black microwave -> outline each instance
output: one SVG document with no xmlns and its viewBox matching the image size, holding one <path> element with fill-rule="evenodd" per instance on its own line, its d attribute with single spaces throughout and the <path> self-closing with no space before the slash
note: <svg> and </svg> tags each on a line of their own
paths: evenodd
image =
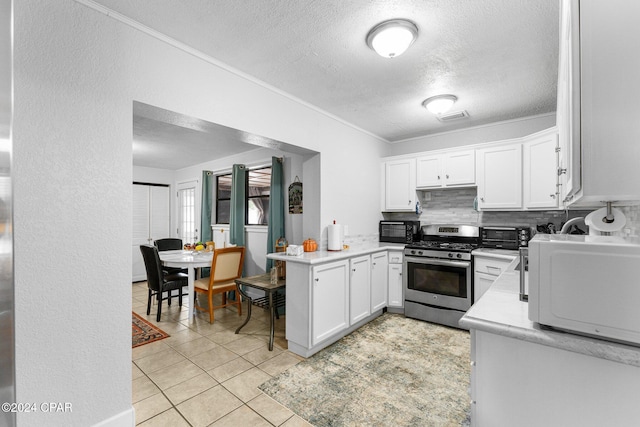
<svg viewBox="0 0 640 427">
<path fill-rule="evenodd" d="M 379 223 L 379 242 L 398 243 L 411 243 L 420 240 L 420 221 L 388 221 L 384 220 Z"/>
<path fill-rule="evenodd" d="M 481 247 L 507 249 L 517 250 L 522 247 L 527 247 L 531 236 L 531 230 L 529 227 L 513 226 L 486 226 L 481 228 Z"/>
</svg>

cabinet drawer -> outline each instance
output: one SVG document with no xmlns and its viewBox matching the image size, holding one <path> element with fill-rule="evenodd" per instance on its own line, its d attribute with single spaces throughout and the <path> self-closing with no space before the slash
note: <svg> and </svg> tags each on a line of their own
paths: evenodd
<svg viewBox="0 0 640 427">
<path fill-rule="evenodd" d="M 488 274 L 492 276 L 498 276 L 505 271 L 507 267 L 511 262 L 510 260 L 497 259 L 493 258 L 477 257 L 477 255 L 474 259 L 475 264 L 474 268 L 476 272 Z"/>
<path fill-rule="evenodd" d="M 402 252 L 390 251 L 389 253 L 388 262 L 391 264 L 401 264 L 403 261 L 403 254 Z"/>
</svg>

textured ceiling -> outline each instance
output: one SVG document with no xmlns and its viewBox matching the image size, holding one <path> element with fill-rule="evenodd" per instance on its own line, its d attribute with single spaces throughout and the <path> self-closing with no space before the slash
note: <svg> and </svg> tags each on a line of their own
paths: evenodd
<svg viewBox="0 0 640 427">
<path fill-rule="evenodd" d="M 245 0 L 193 0 L 189 1 L 161 0 L 97 0 L 102 5 L 196 49 L 230 66 L 390 142 L 494 122 L 553 112 L 556 105 L 559 5 L 557 0 L 280 0 L 265 1 Z M 419 29 L 418 39 L 404 55 L 390 60 L 380 57 L 367 47 L 365 39 L 370 28 L 382 21 L 393 18 L 406 18 L 415 22 Z M 443 124 L 421 106 L 423 99 L 442 93 L 452 93 L 459 98 L 452 111 L 466 110 L 470 117 Z"/>
</svg>

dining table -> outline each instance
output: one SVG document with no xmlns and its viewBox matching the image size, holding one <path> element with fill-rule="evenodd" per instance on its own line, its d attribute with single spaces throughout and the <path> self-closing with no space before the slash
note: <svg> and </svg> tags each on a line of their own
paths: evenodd
<svg viewBox="0 0 640 427">
<path fill-rule="evenodd" d="M 194 285 L 196 274 L 196 269 L 206 267 L 211 267 L 213 255 L 213 251 L 175 250 L 159 251 L 158 253 L 163 266 L 187 269 L 188 273 L 188 320 L 191 321 L 194 316 Z"/>
</svg>

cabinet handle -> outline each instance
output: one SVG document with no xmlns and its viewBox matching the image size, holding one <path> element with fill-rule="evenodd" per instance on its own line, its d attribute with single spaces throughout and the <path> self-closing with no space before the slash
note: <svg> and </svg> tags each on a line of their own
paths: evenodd
<svg viewBox="0 0 640 427">
<path fill-rule="evenodd" d="M 483 203 L 485 201 L 484 197 L 481 197 L 480 199 Z"/>
<path fill-rule="evenodd" d="M 408 205 L 411 205 L 412 203 L 412 202 L 410 199 L 408 202 Z"/>
<path fill-rule="evenodd" d="M 351 270 L 354 272 L 357 270 L 355 268 Z"/>
<path fill-rule="evenodd" d="M 446 178 L 447 179 L 449 179 L 449 175 L 447 173 Z"/>
<path fill-rule="evenodd" d="M 556 197 L 556 195 L 554 194 L 550 194 L 550 197 L 553 199 L 557 198 Z"/>
<path fill-rule="evenodd" d="M 440 175 L 438 175 L 437 178 L 439 181 L 441 179 Z"/>
<path fill-rule="evenodd" d="M 315 278 L 315 281 L 318 282 L 319 280 L 319 278 Z"/>
</svg>

